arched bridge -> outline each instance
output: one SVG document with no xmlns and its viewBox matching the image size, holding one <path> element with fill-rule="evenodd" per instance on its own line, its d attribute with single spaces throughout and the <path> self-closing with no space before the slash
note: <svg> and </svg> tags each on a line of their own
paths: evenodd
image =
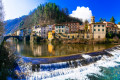
<svg viewBox="0 0 120 80">
<path fill-rule="evenodd" d="M 4 41 L 5 41 L 10 38 L 15 38 L 19 40 L 20 42 L 23 38 L 23 36 L 5 36 L 3 40 Z"/>
</svg>

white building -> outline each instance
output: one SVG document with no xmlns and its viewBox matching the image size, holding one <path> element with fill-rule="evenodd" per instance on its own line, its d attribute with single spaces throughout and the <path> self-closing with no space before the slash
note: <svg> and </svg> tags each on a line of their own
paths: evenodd
<svg viewBox="0 0 120 80">
<path fill-rule="evenodd" d="M 33 35 L 40 36 L 41 36 L 41 27 L 39 26 L 35 26 L 33 27 L 33 31 L 35 34 Z"/>
<path fill-rule="evenodd" d="M 117 24 L 117 25 L 120 30 L 120 24 Z"/>
<path fill-rule="evenodd" d="M 96 23 L 92 23 L 91 26 L 93 37 L 93 39 L 98 40 L 105 40 L 106 36 L 106 25 L 103 23 L 98 23 L 100 22 Z"/>
<path fill-rule="evenodd" d="M 64 33 L 62 34 L 66 33 L 69 33 L 69 27 L 64 25 L 56 25 L 55 28 L 55 33 Z"/>
<path fill-rule="evenodd" d="M 16 33 L 17 36 L 20 36 L 20 30 L 17 30 Z"/>
</svg>

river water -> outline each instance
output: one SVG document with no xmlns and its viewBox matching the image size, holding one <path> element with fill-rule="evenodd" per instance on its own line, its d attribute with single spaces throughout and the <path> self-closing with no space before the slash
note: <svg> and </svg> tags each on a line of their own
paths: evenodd
<svg viewBox="0 0 120 80">
<path fill-rule="evenodd" d="M 17 57 L 15 61 L 17 65 L 17 66 L 14 67 L 14 71 L 18 78 L 18 79 L 35 80 L 120 80 L 120 47 L 119 45 L 101 44 L 92 45 L 76 44 L 66 44 L 52 45 L 51 43 L 45 44 L 47 43 L 39 43 L 37 44 L 12 41 L 10 41 L 10 45 L 14 46 L 14 47 L 16 50 L 17 51 L 13 54 Z M 12 79 L 14 78 L 10 77 L 6 79 Z"/>
<path fill-rule="evenodd" d="M 108 44 L 97 44 L 93 45 L 77 44 L 61 44 L 53 45 L 50 43 L 46 44 L 48 43 L 35 43 L 37 44 L 29 43 L 19 42 L 14 44 L 17 44 L 15 45 L 18 53 L 20 53 L 21 56 L 30 57 L 35 57 L 33 58 L 39 57 L 37 58 L 48 57 L 46 58 L 57 57 L 67 56 L 69 55 L 80 54 L 99 51 L 115 46 L 114 45 Z"/>
</svg>

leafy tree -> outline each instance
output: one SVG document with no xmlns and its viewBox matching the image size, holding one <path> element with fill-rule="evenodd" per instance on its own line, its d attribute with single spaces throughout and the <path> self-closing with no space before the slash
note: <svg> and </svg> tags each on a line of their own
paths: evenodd
<svg viewBox="0 0 120 80">
<path fill-rule="evenodd" d="M 47 3 L 44 5 L 40 4 L 37 8 L 38 9 L 33 10 L 33 12 L 31 12 L 31 14 L 27 16 L 25 20 L 24 21 L 23 27 L 32 26 L 39 24 L 41 25 L 46 24 L 53 24 L 65 22 L 80 22 L 78 23 L 82 24 L 82 20 L 75 18 L 69 16 L 69 12 L 67 8 L 64 8 L 60 9 L 59 6 L 58 6 L 54 3 Z"/>
<path fill-rule="evenodd" d="M 110 22 L 116 23 L 114 22 L 116 21 L 114 17 L 112 15 L 112 19 L 111 17 Z"/>
<path fill-rule="evenodd" d="M 20 28 L 23 26 L 24 22 L 23 20 L 22 20 L 19 25 L 19 29 Z"/>
<path fill-rule="evenodd" d="M 120 22 L 117 23 L 120 25 Z"/>
<path fill-rule="evenodd" d="M 100 17 L 99 22 L 102 22 L 102 18 L 101 19 Z"/>
<path fill-rule="evenodd" d="M 105 18 L 103 19 L 102 17 L 101 19 L 100 17 L 99 22 L 103 22 L 107 20 Z"/>
<path fill-rule="evenodd" d="M 3 22 L 1 20 L 0 22 L 0 36 L 2 36 L 4 32 Z"/>
<path fill-rule="evenodd" d="M 109 31 L 106 35 L 106 38 L 111 38 L 111 39 L 117 35 L 114 33 L 110 33 Z"/>
<path fill-rule="evenodd" d="M 106 21 L 105 17 L 103 20 L 104 21 Z"/>
<path fill-rule="evenodd" d="M 89 31 L 88 30 L 88 24 L 89 24 L 88 20 L 85 20 L 84 25 L 85 23 L 85 32 Z"/>
</svg>

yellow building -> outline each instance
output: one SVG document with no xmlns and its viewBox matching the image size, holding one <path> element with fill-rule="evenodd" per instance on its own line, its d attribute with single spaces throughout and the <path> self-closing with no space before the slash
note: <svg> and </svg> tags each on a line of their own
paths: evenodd
<svg viewBox="0 0 120 80">
<path fill-rule="evenodd" d="M 50 42 L 53 38 L 53 35 L 51 30 L 49 33 L 48 31 L 48 39 Z"/>
</svg>

